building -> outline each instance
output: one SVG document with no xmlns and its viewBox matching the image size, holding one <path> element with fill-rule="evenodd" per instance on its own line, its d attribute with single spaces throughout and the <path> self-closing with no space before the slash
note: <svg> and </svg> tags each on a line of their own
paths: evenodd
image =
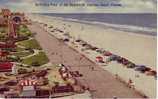
<svg viewBox="0 0 158 99">
<path fill-rule="evenodd" d="M 23 97 L 35 97 L 36 95 L 36 91 L 35 87 L 36 85 L 36 81 L 35 80 L 25 79 L 26 80 L 21 80 L 20 83 L 21 88 L 21 92 L 20 96 Z"/>
<path fill-rule="evenodd" d="M 0 61 L 5 61 L 7 57 L 9 54 L 9 52 L 4 51 L 0 50 Z"/>
<path fill-rule="evenodd" d="M 8 9 L 2 9 L 2 13 L 3 17 L 9 17 L 11 15 L 11 11 Z"/>
<path fill-rule="evenodd" d="M 0 26 L 5 27 L 3 26 L 7 26 L 7 21 L 3 18 L 4 17 L 0 15 Z"/>
<path fill-rule="evenodd" d="M 13 69 L 12 69 L 14 66 L 14 64 L 10 62 L 0 62 L 0 72 L 12 72 Z"/>
<path fill-rule="evenodd" d="M 15 41 L 8 41 L 6 42 L 0 42 L 0 48 L 15 48 L 16 46 L 14 42 Z"/>
<path fill-rule="evenodd" d="M 14 21 L 11 21 L 11 19 L 8 23 L 8 36 L 11 38 L 17 38 L 17 26 Z"/>
</svg>

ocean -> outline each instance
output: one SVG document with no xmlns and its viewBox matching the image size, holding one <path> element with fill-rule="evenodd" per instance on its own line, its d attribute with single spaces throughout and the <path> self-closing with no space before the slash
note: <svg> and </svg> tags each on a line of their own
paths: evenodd
<svg viewBox="0 0 158 99">
<path fill-rule="evenodd" d="M 65 20 L 74 21 L 83 23 L 92 24 L 96 24 L 105 27 L 105 28 L 108 27 L 121 30 L 123 31 L 127 31 L 131 32 L 140 33 L 148 35 L 156 36 L 157 34 L 157 15 L 155 14 L 107 14 L 103 13 L 91 14 L 79 13 L 81 14 L 65 14 L 47 13 L 42 13 L 42 15 L 52 16 L 53 17 L 57 17 L 61 18 Z"/>
</svg>

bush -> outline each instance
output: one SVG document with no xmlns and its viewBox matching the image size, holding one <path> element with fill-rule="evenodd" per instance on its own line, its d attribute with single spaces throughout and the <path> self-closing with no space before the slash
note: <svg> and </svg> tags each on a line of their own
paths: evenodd
<svg viewBox="0 0 158 99">
<path fill-rule="evenodd" d="M 35 61 L 37 62 L 32 62 L 32 64 L 31 65 L 36 67 L 40 66 L 39 62 Z"/>
<path fill-rule="evenodd" d="M 18 68 L 18 74 L 23 74 L 27 73 L 27 69 L 20 68 L 19 70 Z"/>
</svg>

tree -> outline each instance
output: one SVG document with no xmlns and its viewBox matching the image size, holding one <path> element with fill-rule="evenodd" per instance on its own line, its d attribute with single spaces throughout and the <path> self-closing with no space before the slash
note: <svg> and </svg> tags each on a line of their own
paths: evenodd
<svg viewBox="0 0 158 99">
<path fill-rule="evenodd" d="M 18 74 L 23 74 L 27 73 L 27 69 L 19 68 L 18 70 Z"/>
</svg>

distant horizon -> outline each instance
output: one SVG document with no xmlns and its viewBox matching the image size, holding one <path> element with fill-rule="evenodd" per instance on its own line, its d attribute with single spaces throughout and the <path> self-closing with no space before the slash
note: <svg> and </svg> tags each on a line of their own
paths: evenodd
<svg viewBox="0 0 158 99">
<path fill-rule="evenodd" d="M 149 13 L 99 13 L 101 12 L 95 13 L 89 13 L 91 12 L 87 13 L 82 12 L 84 13 L 77 13 L 79 12 L 73 13 L 75 12 L 71 13 L 64 13 L 50 12 L 21 12 L 19 13 L 32 14 L 150 14 L 157 15 L 157 13 L 151 13 L 153 12 Z M 11 11 L 14 12 L 19 12 L 17 11 Z"/>
<path fill-rule="evenodd" d="M 77 13 L 75 12 L 80 13 L 157 13 L 157 1 L 155 0 L 130 0 L 132 1 L 126 0 L 100 0 L 102 1 L 98 0 L 0 0 L 0 8 L 8 8 L 14 11 L 29 13 Z M 84 5 L 92 4 L 96 4 L 101 5 L 99 6 L 65 6 L 64 3 L 68 4 L 86 4 Z M 117 4 L 121 6 L 112 6 L 109 4 Z M 101 6 L 103 4 L 104 5 L 108 4 L 108 6 Z M 54 5 L 59 5 L 57 6 Z M 61 5 L 63 6 L 60 6 Z"/>
</svg>

